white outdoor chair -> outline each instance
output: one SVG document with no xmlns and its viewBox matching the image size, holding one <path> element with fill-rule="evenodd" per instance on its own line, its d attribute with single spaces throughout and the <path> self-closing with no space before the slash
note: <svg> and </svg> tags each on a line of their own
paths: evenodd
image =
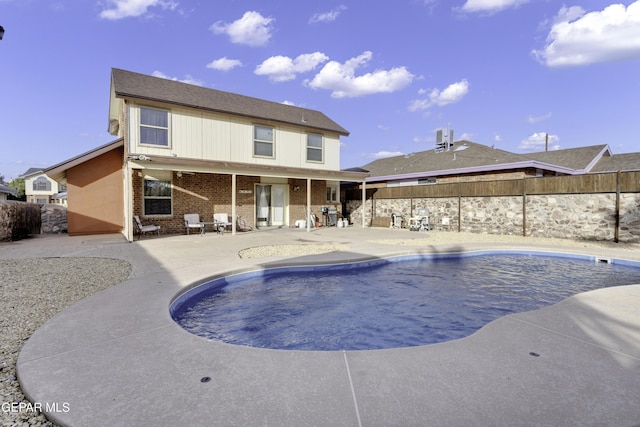
<svg viewBox="0 0 640 427">
<path fill-rule="evenodd" d="M 142 225 L 141 221 L 139 217 L 140 216 L 135 215 L 134 218 L 135 223 L 138 230 L 138 241 L 140 238 L 140 236 L 146 233 L 150 233 L 155 232 L 159 235 L 161 227 L 157 225 Z"/>
<path fill-rule="evenodd" d="M 213 215 L 214 222 L 216 227 L 216 230 L 219 232 L 223 231 L 227 227 L 231 228 L 233 223 L 229 221 L 229 216 L 225 213 L 219 213 Z"/>
<path fill-rule="evenodd" d="M 199 214 L 184 214 L 184 224 L 188 235 L 191 229 L 198 229 L 200 234 L 204 234 L 204 230 L 205 224 L 202 222 L 200 220 Z"/>
</svg>

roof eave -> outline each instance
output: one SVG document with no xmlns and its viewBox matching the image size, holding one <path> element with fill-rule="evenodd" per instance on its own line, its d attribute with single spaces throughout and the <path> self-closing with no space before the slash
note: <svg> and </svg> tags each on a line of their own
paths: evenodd
<svg viewBox="0 0 640 427">
<path fill-rule="evenodd" d="M 348 180 L 362 182 L 370 174 L 361 172 L 302 168 L 264 165 L 225 161 L 168 157 L 170 156 L 145 156 L 145 160 L 133 160 L 139 155 L 131 153 L 127 155 L 131 162 L 132 167 L 189 172 L 216 173 L 234 173 L 277 177 L 322 179 L 334 181 Z"/>
<path fill-rule="evenodd" d="M 66 180 L 66 171 L 71 168 L 79 165 L 114 149 L 124 145 L 124 138 L 120 138 L 116 140 L 79 155 L 59 163 L 43 170 L 44 173 L 50 178 L 58 182 L 64 183 Z"/>
<path fill-rule="evenodd" d="M 222 114 L 245 118 L 253 120 L 264 121 L 285 124 L 291 126 L 298 126 L 303 128 L 334 133 L 343 136 L 349 136 L 350 132 L 340 126 L 335 128 L 319 127 L 306 124 L 295 123 L 290 121 L 286 121 L 254 115 L 250 115 L 236 112 L 232 112 L 220 109 L 211 108 L 161 99 L 153 97 L 148 97 L 116 91 L 114 96 L 117 98 L 152 102 L 192 109 Z"/>
<path fill-rule="evenodd" d="M 496 165 L 487 165 L 464 168 L 418 172 L 412 173 L 370 177 L 366 179 L 367 183 L 386 181 L 393 181 L 413 179 L 417 178 L 467 174 L 504 170 L 511 169 L 530 168 L 543 169 L 555 172 L 572 175 L 585 172 L 564 167 L 536 161 L 524 161 L 522 162 L 508 163 Z"/>
</svg>

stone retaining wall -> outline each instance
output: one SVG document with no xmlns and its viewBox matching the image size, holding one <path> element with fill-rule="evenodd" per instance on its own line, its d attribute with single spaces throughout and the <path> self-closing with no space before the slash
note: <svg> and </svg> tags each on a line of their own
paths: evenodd
<svg viewBox="0 0 640 427">
<path fill-rule="evenodd" d="M 366 199 L 364 212 L 366 224 L 372 224 L 371 217 L 390 217 L 392 213 L 403 215 L 406 224 L 411 216 L 417 215 L 419 209 L 428 208 L 430 212 L 430 224 L 437 230 L 507 235 L 520 235 L 542 237 L 564 238 L 578 240 L 615 240 L 616 220 L 616 195 L 611 193 L 599 194 L 526 195 L 526 206 L 523 206 L 523 196 L 422 198 L 404 199 Z M 640 242 L 640 193 L 621 193 L 620 198 L 620 216 L 618 230 L 618 240 L 622 242 Z M 363 213 L 360 200 L 352 200 L 345 203 L 350 222 L 354 224 L 361 224 Z"/>
<path fill-rule="evenodd" d="M 44 234 L 50 234 L 67 233 L 67 209 L 65 206 L 57 204 L 45 204 L 41 206 L 42 227 L 41 232 Z"/>
</svg>

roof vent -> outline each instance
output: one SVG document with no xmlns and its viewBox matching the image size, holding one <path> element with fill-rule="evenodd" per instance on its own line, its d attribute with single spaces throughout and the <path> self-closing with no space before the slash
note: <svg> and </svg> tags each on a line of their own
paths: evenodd
<svg viewBox="0 0 640 427">
<path fill-rule="evenodd" d="M 453 144 L 453 140 L 454 130 L 447 128 L 446 130 L 442 129 L 436 130 L 436 143 L 434 148 L 434 152 L 438 153 L 448 151 Z"/>
</svg>

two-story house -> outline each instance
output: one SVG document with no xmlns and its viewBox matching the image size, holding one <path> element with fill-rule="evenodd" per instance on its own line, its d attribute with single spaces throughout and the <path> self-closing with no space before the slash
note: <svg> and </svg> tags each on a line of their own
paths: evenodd
<svg viewBox="0 0 640 427">
<path fill-rule="evenodd" d="M 365 182 L 366 173 L 340 170 L 340 137 L 350 133 L 321 112 L 117 69 L 112 69 L 109 114 L 109 133 L 118 137 L 115 141 L 46 169 L 47 175 L 67 185 L 68 201 L 68 229 L 70 235 L 122 232 L 131 241 L 133 237 L 133 216 L 138 215 L 146 223 L 151 222 L 161 226 L 163 231 L 177 233 L 184 231 L 183 215 L 187 213 L 198 213 L 203 221 L 212 221 L 214 213 L 228 213 L 235 231 L 238 216 L 253 227 L 290 227 L 299 219 L 307 219 L 310 212 L 319 215 L 323 206 L 339 205 L 339 181 Z"/>
<path fill-rule="evenodd" d="M 30 168 L 23 174 L 21 176 L 25 181 L 25 191 L 26 201 L 29 203 L 36 203 L 42 205 L 48 203 L 54 203 L 66 205 L 66 198 L 64 192 L 64 186 L 59 185 L 59 183 L 52 179 L 44 173 L 42 168 Z"/>
</svg>

